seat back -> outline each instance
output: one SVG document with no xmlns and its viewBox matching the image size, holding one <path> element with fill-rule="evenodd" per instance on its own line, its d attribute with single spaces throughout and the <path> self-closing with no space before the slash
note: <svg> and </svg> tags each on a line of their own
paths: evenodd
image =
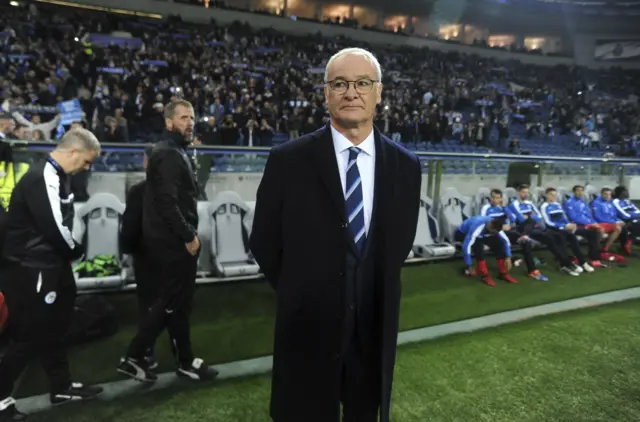
<svg viewBox="0 0 640 422">
<path fill-rule="evenodd" d="M 542 187 L 538 186 L 531 189 L 530 190 L 530 199 L 536 206 L 539 209 L 541 205 L 546 201 L 545 194 L 544 195 L 545 189 Z"/>
<path fill-rule="evenodd" d="M 504 191 L 504 198 L 505 204 L 509 204 L 514 201 L 517 197 L 517 193 L 516 189 L 511 187 L 507 187 Z"/>
<path fill-rule="evenodd" d="M 223 265 L 227 263 L 234 263 L 247 261 L 249 259 L 248 240 L 248 230 L 244 223 L 244 219 L 250 210 L 246 204 L 236 192 L 230 191 L 221 191 L 209 205 L 208 212 L 212 230 L 211 249 L 217 263 Z"/>
<path fill-rule="evenodd" d="M 485 204 L 489 203 L 491 199 L 491 189 L 484 187 L 480 187 L 477 192 L 475 198 L 473 210 L 473 215 L 480 215 L 482 208 Z"/>
<path fill-rule="evenodd" d="M 125 205 L 114 195 L 110 193 L 99 193 L 90 197 L 88 201 L 78 209 L 77 217 L 81 227 L 80 231 L 85 249 L 85 259 L 89 260 L 99 255 L 113 255 L 118 261 L 121 257 L 119 245 L 119 234 L 121 222 L 121 218 L 125 209 Z"/>
<path fill-rule="evenodd" d="M 455 232 L 464 220 L 468 218 L 471 205 L 471 198 L 463 196 L 454 188 L 450 187 L 445 189 L 441 197 L 438 213 L 439 217 L 441 231 L 445 241 L 453 244 Z"/>
<path fill-rule="evenodd" d="M 417 228 L 414 240 L 414 245 L 428 246 L 436 244 L 439 238 L 439 233 L 437 220 L 432 213 L 433 203 L 431 199 L 426 197 L 421 197 Z"/>
<path fill-rule="evenodd" d="M 571 197 L 571 191 L 565 187 L 559 187 L 555 190 L 557 190 L 557 202 L 562 204 L 563 203 Z"/>
<path fill-rule="evenodd" d="M 585 186 L 585 198 L 588 204 L 589 203 L 590 203 L 600 195 L 600 189 L 593 185 L 589 184 Z"/>
<path fill-rule="evenodd" d="M 212 234 L 211 219 L 209 215 L 209 209 L 210 203 L 207 201 L 198 201 L 197 206 L 198 219 L 199 219 L 197 231 L 201 246 L 198 264 L 198 271 L 207 274 L 211 273 L 213 269 L 211 244 Z"/>
</svg>

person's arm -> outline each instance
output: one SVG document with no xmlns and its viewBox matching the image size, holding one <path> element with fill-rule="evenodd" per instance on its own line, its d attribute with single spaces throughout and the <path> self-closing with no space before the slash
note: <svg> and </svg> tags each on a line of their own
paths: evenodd
<svg viewBox="0 0 640 422">
<path fill-rule="evenodd" d="M 625 220 L 631 219 L 631 215 L 625 211 L 623 207 L 620 202 L 622 202 L 617 198 L 613 200 L 613 203 L 616 209 L 620 216 Z"/>
<path fill-rule="evenodd" d="M 511 258 L 512 255 L 511 244 L 508 237 L 504 231 L 499 231 L 498 236 L 502 242 L 503 244 L 505 256 L 507 258 Z"/>
<path fill-rule="evenodd" d="M 120 233 L 120 249 L 123 254 L 133 254 L 137 248 L 142 232 L 142 220 L 144 193 L 144 184 L 137 184 L 132 187 L 128 193 L 125 203 L 126 207 L 122 217 L 122 223 Z"/>
<path fill-rule="evenodd" d="M 408 204 L 406 217 L 407 231 L 404 236 L 398 251 L 398 259 L 403 262 L 412 250 L 418 223 L 419 214 L 420 210 L 422 174 L 422 168 L 419 160 L 416 155 L 411 155 L 412 160 L 410 170 L 408 184 L 408 196 L 409 200 Z"/>
<path fill-rule="evenodd" d="M 477 239 L 483 231 L 484 227 L 485 226 L 481 225 L 479 227 L 473 228 L 467 233 L 463 242 L 462 249 L 464 261 L 467 267 L 471 267 L 473 262 L 472 259 L 472 248 Z"/>
<path fill-rule="evenodd" d="M 489 208 L 490 208 L 490 204 L 488 203 L 481 208 L 480 213 L 481 216 L 486 216 Z"/>
<path fill-rule="evenodd" d="M 74 260 L 81 257 L 83 250 L 82 246 L 76 243 L 69 228 L 64 225 L 60 195 L 60 178 L 56 171 L 51 165 L 46 164 L 42 177 L 35 177 L 25 180 L 28 193 L 24 195 L 28 210 L 33 217 L 39 231 L 43 236 L 47 243 L 54 247 L 57 252 L 65 259 Z"/>
<path fill-rule="evenodd" d="M 508 207 L 511 211 L 512 214 L 515 218 L 515 222 L 519 224 L 524 223 L 526 220 L 525 216 L 522 213 L 520 209 L 520 202 L 517 200 L 515 200 L 510 203 Z"/>
<path fill-rule="evenodd" d="M 149 161 L 147 188 L 152 194 L 154 205 L 158 213 L 169 229 L 185 244 L 193 241 L 196 235 L 196 229 L 187 223 L 178 206 L 178 181 L 181 176 L 180 169 L 184 166 L 183 159 L 179 152 L 171 149 L 162 149 L 153 153 Z"/>
<path fill-rule="evenodd" d="M 563 208 L 566 214 L 570 221 L 579 225 L 585 225 L 589 223 L 584 221 L 584 217 L 579 214 L 574 206 L 573 201 L 567 201 L 563 204 Z"/>
<path fill-rule="evenodd" d="M 554 220 L 550 217 L 548 208 L 550 204 L 546 202 L 541 205 L 540 211 L 544 221 L 547 226 L 559 229 L 562 229 L 561 224 Z"/>
<path fill-rule="evenodd" d="M 250 247 L 252 254 L 268 282 L 276 289 L 281 270 L 281 261 L 283 244 L 282 233 L 282 212 L 284 200 L 284 184 L 286 179 L 284 174 L 286 167 L 278 149 L 272 149 L 267 160 L 262 179 L 257 190 L 256 203 L 253 224 L 250 237 Z"/>
<path fill-rule="evenodd" d="M 596 222 L 600 223 L 604 222 L 608 222 L 609 219 L 606 214 L 604 208 L 604 204 L 598 201 L 593 201 L 591 206 L 594 217 L 596 221 Z"/>
</svg>

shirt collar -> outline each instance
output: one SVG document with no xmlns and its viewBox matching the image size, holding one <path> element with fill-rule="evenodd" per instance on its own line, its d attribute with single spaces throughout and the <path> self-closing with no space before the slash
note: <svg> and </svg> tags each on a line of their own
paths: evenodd
<svg viewBox="0 0 640 422">
<path fill-rule="evenodd" d="M 333 140 L 333 143 L 336 154 L 339 154 L 350 148 L 354 146 L 352 142 L 334 128 L 333 125 L 330 125 L 331 132 Z M 373 128 L 370 134 L 366 137 L 364 141 L 357 146 L 361 151 L 372 157 L 375 149 L 374 137 L 374 133 Z"/>
</svg>

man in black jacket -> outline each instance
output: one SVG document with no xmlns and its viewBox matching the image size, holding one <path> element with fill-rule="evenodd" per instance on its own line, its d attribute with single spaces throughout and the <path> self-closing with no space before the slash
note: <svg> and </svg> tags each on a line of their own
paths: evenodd
<svg viewBox="0 0 640 422">
<path fill-rule="evenodd" d="M 179 375 L 195 380 L 213 379 L 218 372 L 204 364 L 203 360 L 195 357 L 191 348 L 189 317 L 192 305 L 200 244 L 197 234 L 198 219 L 197 208 L 198 189 L 194 166 L 186 152 L 187 146 L 192 142 L 194 125 L 194 109 L 188 101 L 176 100 L 165 107 L 165 122 L 167 130 L 162 141 L 156 144 L 149 159 L 147 171 L 147 184 L 143 204 L 142 246 L 148 253 L 148 261 L 156 270 L 158 275 L 155 299 L 137 334 L 129 345 L 127 356 L 119 366 L 118 371 L 140 381 L 153 382 L 157 380 L 157 375 L 153 373 L 144 357 L 147 350 L 152 346 L 165 327 L 168 329 Z"/>
<path fill-rule="evenodd" d="M 154 266 L 148 262 L 148 253 L 141 242 L 142 232 L 144 195 L 146 191 L 146 180 L 143 180 L 130 188 L 127 194 L 125 211 L 123 215 L 120 236 L 120 252 L 133 258 L 133 267 L 139 310 L 139 322 L 141 323 L 148 314 L 156 297 L 157 283 L 157 276 L 154 272 Z M 155 369 L 158 365 L 155 355 L 153 346 L 147 350 L 145 357 L 150 369 Z M 148 161 L 154 146 L 148 146 L 145 150 L 143 162 L 144 171 L 148 166 Z"/>
<path fill-rule="evenodd" d="M 72 237 L 74 211 L 69 176 L 87 170 L 100 151 L 100 144 L 92 133 L 84 129 L 76 129 L 65 134 L 55 150 L 42 162 L 34 164 L 14 188 L 4 232 L 3 260 L 0 264 L 0 288 L 4 293 L 11 316 L 9 331 L 10 344 L 6 353 L 0 362 L 0 421 L 24 420 L 25 415 L 16 410 L 15 401 L 11 398 L 14 382 L 32 358 L 39 356 L 50 380 L 52 404 L 61 404 L 72 401 L 94 398 L 102 392 L 102 388 L 86 386 L 71 381 L 64 337 L 72 318 L 76 294 L 76 285 L 71 263 L 82 256 L 83 248 Z"/>
</svg>

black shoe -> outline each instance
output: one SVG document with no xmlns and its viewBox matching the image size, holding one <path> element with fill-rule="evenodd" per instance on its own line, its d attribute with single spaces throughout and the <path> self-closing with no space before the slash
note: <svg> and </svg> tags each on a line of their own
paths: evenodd
<svg viewBox="0 0 640 422">
<path fill-rule="evenodd" d="M 214 368 L 204 364 L 204 360 L 197 358 L 193 360 L 192 365 L 181 365 L 177 370 L 177 375 L 183 377 L 198 381 L 207 381 L 215 379 L 218 376 L 219 372 Z"/>
<path fill-rule="evenodd" d="M 131 358 L 125 358 L 120 364 L 117 369 L 117 371 L 130 377 L 137 381 L 149 383 L 153 383 L 158 379 L 157 375 L 150 370 L 146 360 L 143 359 L 139 361 L 135 359 Z"/>
<path fill-rule="evenodd" d="M 80 383 L 72 383 L 68 389 L 57 393 L 52 393 L 50 396 L 50 400 L 52 405 L 56 406 L 75 401 L 91 400 L 97 397 L 103 392 L 103 388 L 98 386 L 86 386 Z"/>
<path fill-rule="evenodd" d="M 0 401 L 0 422 L 7 422 L 24 421 L 27 419 L 27 415 L 17 410 L 15 406 L 15 400 L 10 397 L 4 400 Z"/>
<path fill-rule="evenodd" d="M 153 371 L 154 370 L 158 368 L 159 364 L 155 355 L 152 350 L 149 350 L 147 354 L 145 355 L 144 360 L 146 361 L 148 369 Z"/>
</svg>

